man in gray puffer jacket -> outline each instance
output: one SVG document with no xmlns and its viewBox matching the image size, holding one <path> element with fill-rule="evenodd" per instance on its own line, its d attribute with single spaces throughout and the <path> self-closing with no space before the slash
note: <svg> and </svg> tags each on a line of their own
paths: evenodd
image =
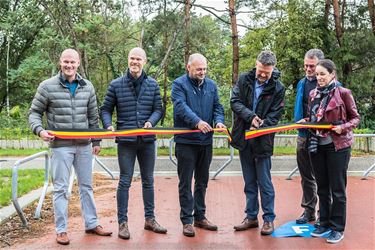
<svg viewBox="0 0 375 250">
<path fill-rule="evenodd" d="M 48 133 L 43 127 L 42 118 L 45 112 L 47 120 L 47 129 L 79 129 L 98 128 L 98 113 L 95 90 L 91 82 L 81 77 L 77 72 L 80 62 L 78 51 L 71 49 L 65 49 L 60 56 L 60 63 L 61 71 L 55 76 L 42 82 L 39 86 L 36 94 L 32 102 L 29 114 L 29 122 L 32 132 L 50 144 L 52 156 L 51 157 L 52 173 L 54 189 L 53 199 L 56 231 L 57 235 L 56 242 L 65 246 L 70 243 L 67 233 L 68 203 L 68 197 L 67 197 L 70 173 L 72 164 L 77 175 L 82 211 L 85 222 L 86 233 L 96 234 L 102 236 L 109 236 L 113 233 L 106 231 L 99 225 L 94 201 L 92 183 L 92 169 L 91 165 L 93 154 L 98 154 L 100 151 L 99 141 L 92 141 L 85 139 L 78 139 L 64 140 L 56 138 Z"/>
</svg>

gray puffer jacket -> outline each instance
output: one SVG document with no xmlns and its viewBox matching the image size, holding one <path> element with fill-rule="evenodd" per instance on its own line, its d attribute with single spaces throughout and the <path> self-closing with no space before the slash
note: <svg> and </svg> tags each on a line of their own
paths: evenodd
<svg viewBox="0 0 375 250">
<path fill-rule="evenodd" d="M 30 108 L 29 113 L 29 124 L 33 133 L 37 135 L 43 130 L 42 118 L 44 113 L 46 113 L 47 123 L 47 129 L 77 129 L 98 128 L 98 111 L 95 90 L 91 82 L 83 78 L 77 74 L 78 86 L 74 96 L 70 93 L 69 89 L 64 82 L 62 75 L 60 73 L 55 76 L 42 82 L 39 86 Z M 90 140 L 86 139 L 63 140 L 56 138 L 50 143 L 50 147 L 57 147 L 77 145 L 86 145 L 90 143 Z M 93 140 L 93 145 L 99 145 L 99 140 Z"/>
</svg>

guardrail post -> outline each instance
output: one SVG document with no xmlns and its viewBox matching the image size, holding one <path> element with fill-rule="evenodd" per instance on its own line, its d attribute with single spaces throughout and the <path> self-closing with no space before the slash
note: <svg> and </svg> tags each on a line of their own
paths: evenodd
<svg viewBox="0 0 375 250">
<path fill-rule="evenodd" d="M 19 165 L 17 164 L 18 165 L 14 165 L 12 171 L 12 201 L 15 208 L 21 220 L 23 226 L 26 227 L 28 226 L 27 220 L 18 202 L 18 179 L 18 169 Z"/>
<path fill-rule="evenodd" d="M 48 154 L 46 154 L 45 157 L 45 172 L 44 185 L 42 191 L 42 193 L 39 200 L 38 205 L 35 212 L 34 217 L 35 219 L 39 219 L 41 214 L 41 211 L 45 196 L 46 195 L 49 183 L 49 176 L 50 162 L 50 158 Z"/>
<path fill-rule="evenodd" d="M 111 177 L 113 181 L 115 178 L 113 174 L 107 166 L 105 166 L 105 164 L 101 161 L 99 159 L 96 155 L 93 158 L 92 165 L 92 169 L 94 169 L 95 160 L 98 164 L 99 164 L 101 168 L 103 168 Z"/>
<path fill-rule="evenodd" d="M 173 149 L 174 141 L 174 137 L 172 137 L 169 141 L 169 158 L 174 165 L 177 166 L 177 162 L 173 157 Z"/>
<path fill-rule="evenodd" d="M 230 153 L 229 157 L 226 162 L 223 163 L 223 164 L 217 171 L 213 176 L 213 177 L 210 179 L 215 180 L 218 174 L 222 171 L 230 164 L 233 159 L 234 153 L 234 149 L 231 145 L 230 147 Z"/>
<path fill-rule="evenodd" d="M 287 180 L 292 180 L 292 176 L 297 172 L 298 168 L 298 166 L 296 167 L 291 171 L 286 179 Z"/>
<path fill-rule="evenodd" d="M 20 165 L 26 162 L 27 162 L 44 155 L 46 160 L 45 167 L 45 182 L 47 178 L 47 188 L 46 186 L 46 182 L 44 185 L 37 209 L 36 208 L 35 216 L 40 217 L 40 212 L 43 201 L 46 194 L 46 190 L 48 187 L 48 177 L 49 159 L 49 155 L 48 151 L 44 151 L 37 153 L 30 156 L 17 161 L 16 162 L 13 166 L 12 169 L 12 202 L 16 210 L 16 211 L 20 218 L 23 226 L 27 227 L 28 223 L 26 218 L 18 201 L 18 169 Z"/>
<path fill-rule="evenodd" d="M 369 175 L 369 174 L 375 167 L 375 162 L 372 166 L 365 171 L 362 178 L 360 179 L 365 180 L 366 180 L 368 175 Z"/>
</svg>

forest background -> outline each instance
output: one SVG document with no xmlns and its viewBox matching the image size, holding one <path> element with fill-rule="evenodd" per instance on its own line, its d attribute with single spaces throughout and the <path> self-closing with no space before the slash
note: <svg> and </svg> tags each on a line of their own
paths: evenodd
<svg viewBox="0 0 375 250">
<path fill-rule="evenodd" d="M 230 92 L 240 72 L 246 72 L 254 67 L 256 57 L 260 51 L 266 49 L 271 50 L 276 54 L 278 61 L 277 67 L 282 73 L 281 79 L 286 88 L 286 107 L 282 122 L 293 122 L 293 112 L 296 84 L 304 75 L 303 66 L 303 58 L 306 51 L 312 48 L 321 48 L 327 57 L 334 61 L 338 68 L 338 80 L 351 90 L 356 100 L 361 117 L 360 128 L 367 132 L 373 132 L 375 128 L 375 17 L 374 0 L 288 0 L 233 0 L 223 1 L 225 8 L 205 5 L 205 1 L 182 0 L 0 0 L 0 139 L 27 137 L 31 135 L 27 123 L 27 113 L 32 99 L 40 82 L 58 73 L 58 62 L 60 53 L 67 47 L 77 48 L 81 56 L 81 66 L 78 73 L 93 82 L 97 92 L 98 104 L 102 103 L 109 82 L 122 75 L 127 66 L 127 54 L 132 47 L 139 46 L 145 48 L 148 58 L 148 63 L 145 67 L 146 73 L 158 80 L 166 113 L 161 125 L 168 127 L 173 127 L 173 107 L 170 96 L 171 85 L 174 79 L 185 73 L 185 64 L 188 54 L 199 52 L 208 58 L 208 75 L 218 83 L 221 101 L 225 108 L 227 125 L 231 127 L 231 111 L 229 106 Z M 243 20 L 238 20 L 238 15 L 247 17 Z M 242 34 L 238 34 L 239 27 Z"/>
</svg>

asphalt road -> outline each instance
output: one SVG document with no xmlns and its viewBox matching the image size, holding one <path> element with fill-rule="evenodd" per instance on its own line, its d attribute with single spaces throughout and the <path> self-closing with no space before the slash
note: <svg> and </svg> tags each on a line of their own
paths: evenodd
<svg viewBox="0 0 375 250">
<path fill-rule="evenodd" d="M 241 168 L 238 156 L 234 156 L 232 160 L 230 161 L 229 157 L 221 156 L 217 156 L 213 158 L 210 171 L 212 175 L 226 163 L 228 164 L 224 169 L 221 174 L 230 175 L 234 175 L 241 174 Z M 296 167 L 296 161 L 295 156 L 274 156 L 272 159 L 272 173 L 275 175 L 286 175 Z M 352 157 L 350 162 L 348 171 L 349 175 L 360 175 L 375 163 L 375 156 L 369 156 L 365 157 Z M 164 156 L 157 158 L 155 168 L 155 175 L 172 175 L 177 174 L 176 167 L 168 157 Z M 97 158 L 112 172 L 116 175 L 119 171 L 117 159 L 116 157 L 99 157 Z M 44 157 L 41 157 L 22 164 L 19 168 L 44 168 Z M 4 162 L 0 162 L 0 168 L 11 168 L 16 162 L 23 158 L 13 157 L 4 157 L 0 160 L 7 160 Z M 94 171 L 101 172 L 105 170 L 95 161 Z M 138 165 L 136 162 L 135 173 L 139 172 Z M 371 173 L 374 175 L 375 171 Z"/>
</svg>

